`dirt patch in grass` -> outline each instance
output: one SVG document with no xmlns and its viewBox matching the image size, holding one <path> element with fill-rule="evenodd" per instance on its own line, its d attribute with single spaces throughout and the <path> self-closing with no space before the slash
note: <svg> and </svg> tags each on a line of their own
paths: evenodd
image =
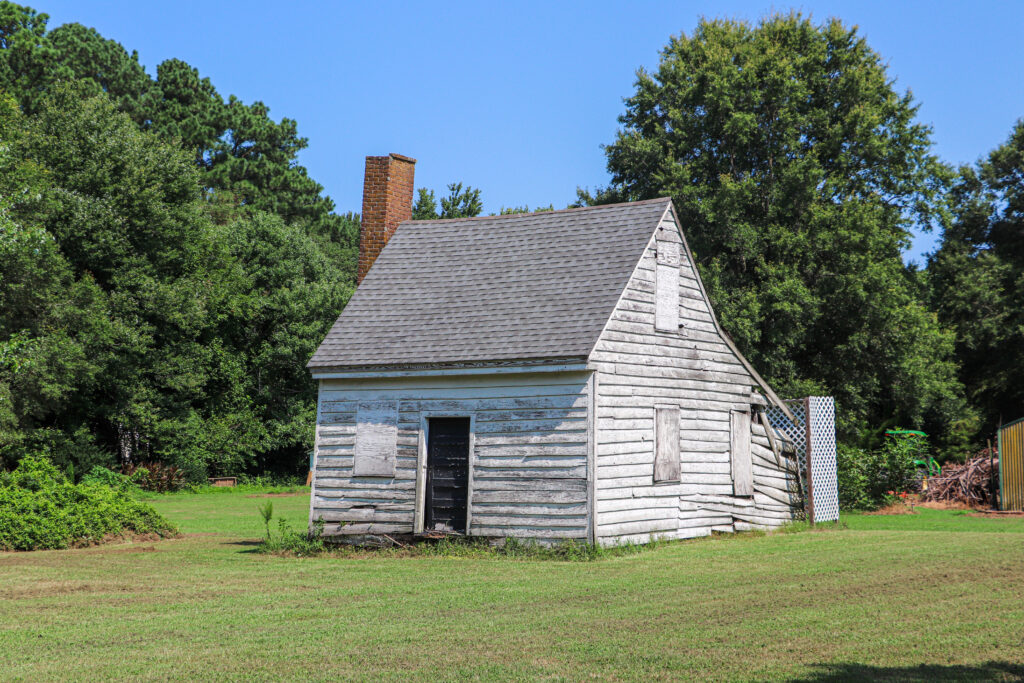
<svg viewBox="0 0 1024 683">
<path fill-rule="evenodd" d="M 877 510 L 864 513 L 866 515 L 899 515 L 918 514 L 913 508 L 914 507 L 900 503 L 893 503 Z"/>
<path fill-rule="evenodd" d="M 916 504 L 920 507 L 937 510 L 970 510 L 974 508 L 969 505 L 960 501 L 927 501 Z"/>
</svg>

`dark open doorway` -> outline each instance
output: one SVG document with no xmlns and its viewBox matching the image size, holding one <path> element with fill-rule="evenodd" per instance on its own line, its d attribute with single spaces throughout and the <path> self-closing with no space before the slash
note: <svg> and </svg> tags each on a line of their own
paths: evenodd
<svg viewBox="0 0 1024 683">
<path fill-rule="evenodd" d="M 466 533 L 468 491 L 470 418 L 430 418 L 428 422 L 427 462 L 424 530 Z"/>
</svg>

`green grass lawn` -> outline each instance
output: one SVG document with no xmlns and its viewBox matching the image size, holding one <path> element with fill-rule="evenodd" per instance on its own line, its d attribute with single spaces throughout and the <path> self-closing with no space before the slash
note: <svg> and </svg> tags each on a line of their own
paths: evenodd
<svg viewBox="0 0 1024 683">
<path fill-rule="evenodd" d="M 120 544 L 80 550 L 0 554 L 0 677 L 7 679 L 446 679 L 688 679 L 837 681 L 844 680 L 1024 680 L 1024 519 L 978 519 L 946 510 L 899 517 L 846 516 L 848 528 L 784 534 L 730 536 L 664 545 L 648 552 L 586 563 L 450 557 L 307 559 L 271 557 L 251 552 L 263 526 L 255 508 L 265 500 L 229 493 L 158 496 L 152 503 L 187 535 L 170 541 Z M 275 510 L 298 526 L 305 524 L 309 494 L 272 498 Z"/>
</svg>

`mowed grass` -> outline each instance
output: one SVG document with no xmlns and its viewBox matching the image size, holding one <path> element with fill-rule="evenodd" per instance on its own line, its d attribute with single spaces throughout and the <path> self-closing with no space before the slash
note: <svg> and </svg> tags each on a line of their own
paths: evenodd
<svg viewBox="0 0 1024 683">
<path fill-rule="evenodd" d="M 251 552 L 263 528 L 255 508 L 265 500 L 234 493 L 161 496 L 153 504 L 191 536 L 163 542 L 122 544 L 82 550 L 0 554 L 0 676 L 6 679 L 425 679 L 837 680 L 1024 680 L 1024 519 L 977 519 L 947 511 L 889 518 L 848 516 L 848 528 L 769 535 L 748 534 L 666 544 L 651 551 L 592 562 L 519 561 L 493 558 L 428 557 L 351 559 L 270 557 Z M 306 522 L 308 495 L 272 498 L 275 510 L 299 527 Z"/>
</svg>

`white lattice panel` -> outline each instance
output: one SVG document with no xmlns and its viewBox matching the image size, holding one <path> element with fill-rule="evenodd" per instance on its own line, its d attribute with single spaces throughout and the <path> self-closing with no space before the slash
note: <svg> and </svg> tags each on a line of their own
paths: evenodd
<svg viewBox="0 0 1024 683">
<path fill-rule="evenodd" d="M 807 424 L 809 432 L 808 439 L 811 451 L 808 458 L 810 465 L 809 478 L 811 498 L 812 523 L 839 520 L 839 506 L 838 501 L 834 399 L 830 397 L 808 397 L 807 402 Z"/>
<path fill-rule="evenodd" d="M 835 413 L 833 397 L 810 397 L 785 401 L 797 421 L 791 422 L 780 409 L 770 405 L 766 412 L 770 424 L 790 439 L 794 444 L 799 465 L 801 489 L 804 496 L 805 511 L 813 523 L 838 520 L 839 514 L 836 468 Z M 812 452 L 806 452 L 809 443 Z"/>
<path fill-rule="evenodd" d="M 803 399 L 784 401 L 796 419 L 796 422 L 791 421 L 780 408 L 774 405 L 769 405 L 766 410 L 769 424 L 793 443 L 795 450 L 795 456 L 798 466 L 798 473 L 802 498 L 806 489 L 806 438 L 805 403 Z M 803 503 L 806 507 L 806 499 Z"/>
</svg>

